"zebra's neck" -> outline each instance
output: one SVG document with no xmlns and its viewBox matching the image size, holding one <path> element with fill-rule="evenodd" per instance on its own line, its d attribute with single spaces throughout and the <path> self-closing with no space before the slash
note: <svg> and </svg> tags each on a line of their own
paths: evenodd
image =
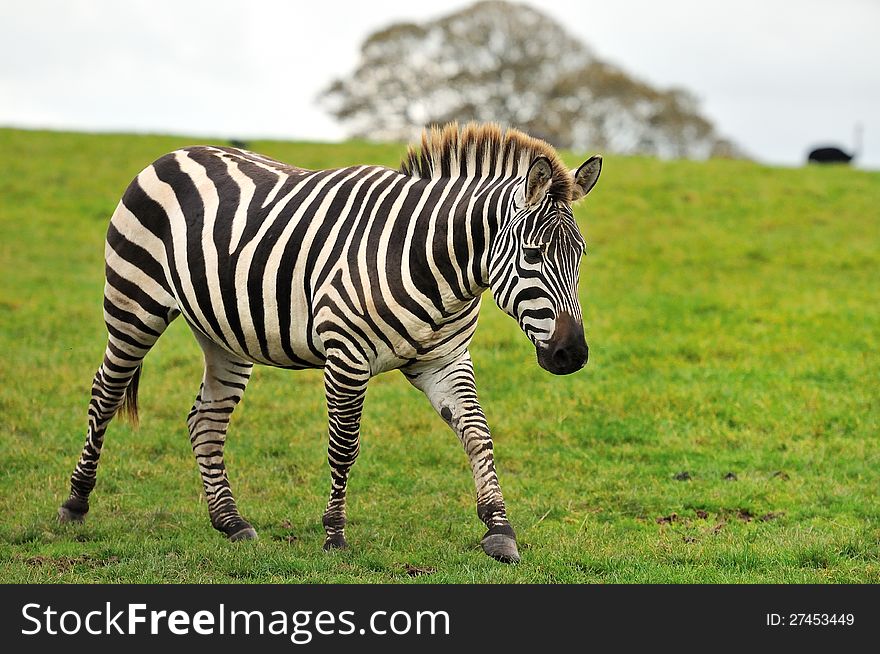
<svg viewBox="0 0 880 654">
<path fill-rule="evenodd" d="M 429 226 L 423 242 L 426 246 L 424 263 L 436 281 L 444 312 L 453 315 L 468 308 L 489 286 L 489 264 L 493 243 L 507 217 L 511 199 L 518 179 L 465 177 L 433 179 L 428 182 L 433 188 L 427 189 L 434 201 L 423 209 L 430 214 Z"/>
</svg>

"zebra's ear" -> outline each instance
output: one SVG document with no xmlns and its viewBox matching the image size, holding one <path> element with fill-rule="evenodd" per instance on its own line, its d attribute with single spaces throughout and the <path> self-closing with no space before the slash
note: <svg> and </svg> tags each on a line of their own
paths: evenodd
<svg viewBox="0 0 880 654">
<path fill-rule="evenodd" d="M 539 156 L 532 161 L 527 174 L 524 190 L 524 202 L 526 206 L 531 206 L 539 202 L 543 199 L 550 187 L 552 182 L 552 168 L 549 159 L 544 156 Z"/>
<path fill-rule="evenodd" d="M 576 171 L 572 171 L 573 180 L 574 182 L 571 195 L 571 202 L 575 202 L 583 198 L 590 192 L 597 182 L 601 172 L 602 164 L 602 157 L 599 155 L 595 155 L 582 164 Z"/>
</svg>

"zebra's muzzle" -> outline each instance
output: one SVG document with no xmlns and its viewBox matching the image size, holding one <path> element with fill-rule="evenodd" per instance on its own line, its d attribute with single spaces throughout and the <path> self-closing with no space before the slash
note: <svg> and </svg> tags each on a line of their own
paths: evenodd
<svg viewBox="0 0 880 654">
<path fill-rule="evenodd" d="M 583 327 L 580 321 L 575 320 L 570 314 L 563 312 L 557 316 L 554 332 L 550 339 L 538 346 L 537 351 L 538 362 L 541 367 L 553 374 L 562 375 L 574 373 L 584 367 L 588 360 L 589 349 L 584 336 Z"/>
</svg>

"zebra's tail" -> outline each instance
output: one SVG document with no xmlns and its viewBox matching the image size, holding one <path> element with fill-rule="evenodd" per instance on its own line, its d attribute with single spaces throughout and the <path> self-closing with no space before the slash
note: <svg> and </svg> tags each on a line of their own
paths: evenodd
<svg viewBox="0 0 880 654">
<path fill-rule="evenodd" d="M 138 403 L 137 399 L 138 395 L 139 380 L 142 368 L 142 364 L 136 368 L 132 377 L 126 389 L 122 404 L 119 409 L 119 413 L 122 418 L 130 422 L 131 426 L 138 427 L 139 423 L 138 408 Z"/>
</svg>

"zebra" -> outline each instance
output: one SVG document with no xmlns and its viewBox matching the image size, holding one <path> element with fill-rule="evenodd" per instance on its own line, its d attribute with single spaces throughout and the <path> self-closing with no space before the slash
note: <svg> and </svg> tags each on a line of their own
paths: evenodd
<svg viewBox="0 0 880 654">
<path fill-rule="evenodd" d="M 345 548 L 346 490 L 350 470 L 358 455 L 360 420 L 368 379 L 398 368 L 456 433 L 467 454 L 475 482 L 477 515 L 488 529 L 480 542 L 486 554 L 502 562 L 519 562 L 515 533 L 509 522 L 494 463 L 492 438 L 479 401 L 468 347 L 477 325 L 481 294 L 490 288 L 499 307 L 514 318 L 535 347 L 539 365 L 554 375 L 578 372 L 589 359 L 577 289 L 580 262 L 586 247 L 570 206 L 594 188 L 603 164 L 598 154 L 570 172 L 551 146 L 520 131 L 495 124 L 451 124 L 424 130 L 420 145 L 410 146 L 399 170 L 373 165 L 307 171 L 243 149 L 196 145 L 167 154 L 142 170 L 126 189 L 110 220 L 105 247 L 104 316 L 108 337 L 104 358 L 92 381 L 86 442 L 71 478 L 69 497 L 58 510 L 59 521 L 82 521 L 88 510 L 106 430 L 117 411 L 138 423 L 137 391 L 144 358 L 170 323 L 182 314 L 204 353 L 204 375 L 186 424 L 200 472 L 212 526 L 234 541 L 257 538 L 256 530 L 239 514 L 222 456 L 230 417 L 242 397 L 255 364 L 294 369 L 323 368 L 329 432 L 330 496 L 323 515 L 324 549 Z"/>
</svg>

